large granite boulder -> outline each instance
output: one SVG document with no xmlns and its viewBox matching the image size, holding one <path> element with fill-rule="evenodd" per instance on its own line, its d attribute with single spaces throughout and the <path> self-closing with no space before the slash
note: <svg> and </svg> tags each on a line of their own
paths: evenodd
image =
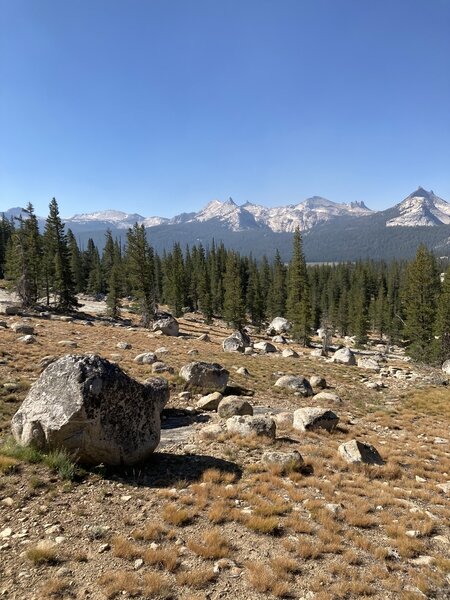
<svg viewBox="0 0 450 600">
<path fill-rule="evenodd" d="M 450 376 L 450 359 L 444 362 L 442 366 L 442 370 L 445 374 Z"/>
<path fill-rule="evenodd" d="M 161 331 L 163 335 L 172 336 L 178 336 L 179 332 L 179 324 L 177 320 L 172 316 L 166 316 L 159 319 L 154 322 L 152 328 L 153 332 Z"/>
<path fill-rule="evenodd" d="M 341 348 L 335 352 L 332 358 L 333 362 L 350 366 L 356 365 L 356 361 L 354 353 L 348 348 Z"/>
<path fill-rule="evenodd" d="M 24 446 L 30 445 L 45 450 L 63 448 L 76 456 L 81 462 L 91 464 L 130 465 L 148 458 L 160 442 L 160 412 L 169 398 L 168 382 L 164 379 L 156 378 L 145 384 L 141 384 L 127 375 L 116 365 L 96 355 L 66 355 L 50 364 L 31 388 L 26 398 L 12 420 L 12 432 L 18 443 Z"/>
<path fill-rule="evenodd" d="M 373 358 L 366 356 L 364 356 L 357 359 L 357 367 L 377 372 L 381 371 L 380 370 L 380 366 L 378 362 Z"/>
<path fill-rule="evenodd" d="M 189 363 L 181 368 L 179 375 L 191 386 L 200 388 L 207 391 L 223 391 L 227 386 L 229 375 L 228 371 L 218 363 L 208 363 L 199 361 Z"/>
<path fill-rule="evenodd" d="M 246 415 L 242 416 L 233 416 L 226 421 L 226 425 L 228 433 L 235 434 L 246 437 L 247 436 L 262 436 L 274 439 L 276 434 L 276 426 L 275 422 L 272 418 L 263 416 L 255 416 Z"/>
<path fill-rule="evenodd" d="M 232 417 L 232 416 L 253 415 L 253 409 L 251 405 L 245 397 L 241 397 L 232 395 L 234 396 L 228 396 L 222 399 L 218 405 L 218 409 L 217 410 L 220 417 L 226 419 Z"/>
<path fill-rule="evenodd" d="M 251 347 L 251 341 L 249 336 L 245 332 L 241 331 L 235 331 L 228 337 L 223 340 L 222 345 L 224 352 L 239 352 L 243 353 L 247 347 Z"/>
<path fill-rule="evenodd" d="M 281 377 L 276 381 L 275 386 L 278 387 L 283 387 L 287 388 L 292 389 L 299 393 L 305 397 L 313 395 L 313 391 L 311 386 L 308 380 L 302 376 L 285 375 Z"/>
<path fill-rule="evenodd" d="M 271 336 L 277 335 L 289 332 L 292 326 L 290 322 L 286 319 L 281 317 L 275 317 L 269 325 L 267 329 L 267 334 Z"/>
</svg>

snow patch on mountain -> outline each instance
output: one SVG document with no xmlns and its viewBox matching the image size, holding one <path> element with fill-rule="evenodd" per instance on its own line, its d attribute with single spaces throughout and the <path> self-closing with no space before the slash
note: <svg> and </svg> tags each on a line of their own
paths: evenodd
<svg viewBox="0 0 450 600">
<path fill-rule="evenodd" d="M 445 224 L 450 224 L 450 204 L 435 195 L 433 191 L 429 192 L 420 187 L 395 207 L 399 214 L 385 223 L 387 227 L 397 226 L 406 227 L 427 226 L 433 226 Z"/>
</svg>

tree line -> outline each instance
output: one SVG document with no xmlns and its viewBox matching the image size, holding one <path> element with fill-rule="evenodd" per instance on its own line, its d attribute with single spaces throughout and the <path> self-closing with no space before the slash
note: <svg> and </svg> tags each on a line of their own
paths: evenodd
<svg viewBox="0 0 450 600">
<path fill-rule="evenodd" d="M 265 257 L 258 261 L 250 255 L 243 255 L 213 241 L 208 249 L 198 244 L 183 249 L 179 243 L 174 243 L 172 250 L 157 254 L 149 243 L 144 227 L 136 224 L 127 231 L 126 242 L 123 246 L 108 230 L 102 253 L 90 239 L 85 250 L 81 249 L 70 229 L 66 231 L 59 214 L 57 202 L 52 199 L 44 230 L 41 234 L 31 203 L 15 221 L 0 219 L 0 275 L 19 296 L 24 307 L 43 304 L 65 312 L 79 307 L 76 294 L 105 295 L 110 316 L 118 319 L 124 297 L 134 299 L 143 326 L 149 326 L 160 304 L 168 305 L 175 316 L 180 316 L 187 308 L 201 312 L 208 323 L 215 316 L 238 328 L 250 323 L 258 327 L 277 316 L 285 316 L 292 322 L 294 339 L 306 345 L 315 329 L 321 327 L 343 336 L 355 336 L 357 345 L 363 345 L 371 334 L 390 343 L 405 342 L 412 358 L 427 362 L 439 362 L 450 358 L 450 266 L 442 278 L 437 258 L 421 244 L 413 261 L 367 261 L 306 266 L 300 231 L 293 234 L 291 260 L 286 265 L 277 251 L 272 262 Z"/>
</svg>

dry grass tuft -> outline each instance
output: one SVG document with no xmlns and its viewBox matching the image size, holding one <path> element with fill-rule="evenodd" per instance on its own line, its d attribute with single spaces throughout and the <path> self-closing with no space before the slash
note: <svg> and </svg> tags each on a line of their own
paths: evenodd
<svg viewBox="0 0 450 600">
<path fill-rule="evenodd" d="M 53 544 L 49 542 L 41 542 L 36 545 L 29 547 L 26 552 L 27 558 L 37 565 L 44 564 L 56 564 L 61 561 L 58 555 L 57 548 Z"/>
<path fill-rule="evenodd" d="M 153 522 L 149 522 L 141 529 L 137 529 L 133 530 L 131 534 L 137 540 L 152 541 L 161 541 L 165 537 L 167 533 L 167 529 L 163 526 L 159 524 Z"/>
<path fill-rule="evenodd" d="M 204 535 L 201 541 L 192 540 L 188 541 L 187 545 L 189 549 L 199 556 L 206 559 L 213 559 L 226 558 L 230 556 L 231 549 L 229 543 L 221 534 L 219 530 L 215 529 Z"/>
<path fill-rule="evenodd" d="M 149 598 L 157 597 L 158 598 L 165 598 L 172 597 L 173 591 L 173 587 L 169 579 L 165 576 L 157 572 L 146 572 L 143 576 L 143 581 L 142 590 L 144 597 Z"/>
<path fill-rule="evenodd" d="M 150 548 L 145 550 L 142 556 L 145 562 L 149 564 L 168 571 L 171 572 L 175 572 L 179 565 L 179 552 L 177 548 Z"/>
<path fill-rule="evenodd" d="M 276 517 L 268 516 L 261 516 L 252 514 L 244 517 L 243 520 L 244 525 L 249 529 L 257 533 L 267 534 L 272 535 L 279 533 L 280 529 L 280 525 L 279 521 Z"/>
<path fill-rule="evenodd" d="M 46 580 L 42 585 L 40 589 L 40 598 L 64 598 L 73 597 L 71 593 L 69 597 L 70 586 L 69 581 L 60 577 L 53 577 Z"/>
<path fill-rule="evenodd" d="M 181 508 L 179 508 L 175 503 L 171 503 L 164 506 L 162 515 L 164 520 L 171 525 L 180 526 L 186 525 L 192 521 L 196 514 L 194 511 Z"/>
<path fill-rule="evenodd" d="M 12 472 L 16 470 L 19 464 L 19 461 L 11 457 L 6 456 L 0 454 L 0 473 L 6 474 Z"/>
<path fill-rule="evenodd" d="M 141 590 L 137 576 L 132 572 L 121 570 L 123 571 L 109 571 L 105 573 L 99 578 L 98 582 L 104 589 L 106 597 L 109 600 L 115 598 L 115 597 L 124 593 L 131 595 L 131 596 L 139 594 Z"/>
<path fill-rule="evenodd" d="M 200 589 L 204 587 L 209 583 L 213 581 L 216 577 L 215 573 L 211 567 L 197 567 L 199 568 L 194 568 L 188 571 L 183 571 L 177 574 L 176 580 L 178 585 L 183 586 L 187 586 L 195 588 Z"/>
<path fill-rule="evenodd" d="M 116 536 L 111 540 L 112 548 L 112 552 L 114 556 L 128 560 L 132 560 L 140 557 L 142 553 L 142 549 L 138 546 L 126 538 L 122 536 Z"/>
</svg>

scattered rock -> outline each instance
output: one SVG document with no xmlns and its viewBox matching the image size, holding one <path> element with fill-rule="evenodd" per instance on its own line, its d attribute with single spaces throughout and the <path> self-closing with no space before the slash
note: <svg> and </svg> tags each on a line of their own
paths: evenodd
<svg viewBox="0 0 450 600">
<path fill-rule="evenodd" d="M 37 340 L 35 336 L 33 335 L 25 335 L 18 338 L 17 341 L 26 344 L 32 344 L 36 342 Z"/>
<path fill-rule="evenodd" d="M 437 486 L 435 486 L 446 494 L 449 494 L 450 490 L 450 481 L 449 481 L 445 483 L 437 484 Z"/>
<path fill-rule="evenodd" d="M 241 397 L 237 396 L 229 396 L 222 399 L 218 405 L 217 409 L 218 413 L 221 418 L 226 419 L 233 416 L 240 415 L 238 416 L 247 415 L 253 415 L 253 409 L 250 403 L 245 399 Z"/>
<path fill-rule="evenodd" d="M 110 550 L 110 544 L 108 543 L 104 543 L 100 545 L 98 549 L 98 553 L 100 554 Z"/>
<path fill-rule="evenodd" d="M 159 319 L 153 323 L 152 330 L 153 332 L 160 331 L 167 336 L 178 336 L 179 332 L 179 324 L 177 320 L 172 316 L 169 316 Z"/>
<path fill-rule="evenodd" d="M 156 378 L 144 385 L 129 377 L 116 365 L 96 355 L 79 356 L 67 355 L 50 364 L 31 388 L 24 402 L 12 419 L 12 431 L 17 442 L 25 446 L 32 445 L 40 449 L 64 448 L 78 457 L 81 462 L 93 464 L 130 465 L 146 458 L 154 451 L 160 441 L 160 412 L 169 398 L 168 381 Z"/>
<path fill-rule="evenodd" d="M 202 341 L 210 341 L 209 335 L 205 333 L 198 336 L 197 340 Z"/>
<path fill-rule="evenodd" d="M 293 426 L 296 429 L 303 431 L 318 429 L 325 429 L 328 431 L 333 431 L 339 422 L 339 417 L 332 411 L 324 408 L 316 407 L 305 407 L 294 411 Z"/>
<path fill-rule="evenodd" d="M 341 348 L 335 352 L 332 358 L 332 361 L 337 363 L 342 364 L 349 366 L 356 365 L 356 361 L 354 353 L 348 348 Z"/>
<path fill-rule="evenodd" d="M 359 357 L 357 361 L 357 367 L 378 372 L 380 371 L 380 366 L 376 360 L 372 358 L 368 357 Z"/>
<path fill-rule="evenodd" d="M 310 383 L 313 388 L 326 389 L 327 385 L 325 378 L 320 376 L 314 375 L 310 377 Z"/>
<path fill-rule="evenodd" d="M 123 350 L 127 350 L 132 348 L 132 346 L 131 344 L 127 342 L 121 341 L 116 344 L 116 348 Z"/>
<path fill-rule="evenodd" d="M 275 439 L 276 427 L 274 420 L 268 417 L 244 415 L 242 416 L 233 416 L 227 419 L 226 424 L 227 430 L 229 433 L 236 434 L 243 436 L 248 436 L 252 435 L 269 437 L 269 438 Z"/>
<path fill-rule="evenodd" d="M 12 536 L 12 529 L 8 527 L 0 531 L 0 539 L 6 539 Z"/>
<path fill-rule="evenodd" d="M 442 370 L 445 374 L 450 376 L 450 359 L 444 362 L 442 366 Z"/>
<path fill-rule="evenodd" d="M 191 392 L 189 391 L 183 391 L 178 394 L 178 397 L 182 400 L 190 400 L 192 396 Z"/>
<path fill-rule="evenodd" d="M 228 337 L 223 340 L 222 345 L 224 352 L 239 352 L 243 353 L 246 348 L 251 346 L 251 342 L 249 336 L 245 332 L 241 331 L 235 331 Z"/>
<path fill-rule="evenodd" d="M 145 352 L 147 353 L 142 353 L 138 355 L 134 358 L 134 362 L 138 364 L 152 364 L 156 362 L 157 361 L 157 357 L 155 353 L 149 352 Z"/>
<path fill-rule="evenodd" d="M 76 348 L 77 348 L 78 345 L 77 342 L 70 340 L 62 340 L 58 342 L 58 345 L 67 347 Z"/>
<path fill-rule="evenodd" d="M 433 556 L 423 555 L 422 555 L 415 558 L 411 559 L 411 561 L 414 565 L 419 566 L 429 566 L 433 564 L 435 560 Z"/>
<path fill-rule="evenodd" d="M 33 335 L 34 333 L 34 328 L 33 326 L 26 323 L 20 322 L 15 322 L 11 327 L 11 328 L 14 332 L 18 334 L 29 335 Z"/>
<path fill-rule="evenodd" d="M 5 321 L 0 321 L 0 328 L 2 328 L 6 329 L 7 327 L 7 322 Z"/>
<path fill-rule="evenodd" d="M 222 391 L 225 389 L 228 382 L 229 372 L 218 363 L 192 362 L 182 367 L 179 374 L 189 385 L 211 391 Z"/>
<path fill-rule="evenodd" d="M 353 463 L 359 463 L 383 465 L 385 462 L 380 455 L 374 446 L 359 441 L 354 439 L 340 445 L 338 449 L 339 454 L 346 462 Z"/>
<path fill-rule="evenodd" d="M 295 390 L 295 391 L 300 393 L 303 397 L 312 396 L 313 392 L 312 388 L 309 382 L 305 377 L 299 376 L 286 375 L 281 377 L 276 381 L 275 386 L 278 387 L 284 387 Z"/>
<path fill-rule="evenodd" d="M 316 394 L 314 395 L 313 399 L 318 401 L 334 403 L 341 403 L 342 401 L 340 397 L 337 394 L 329 392 L 323 391 Z"/>
<path fill-rule="evenodd" d="M 219 404 L 223 397 L 220 392 L 214 392 L 205 396 L 204 396 L 197 401 L 195 405 L 197 409 L 205 411 L 217 411 Z"/>
<path fill-rule="evenodd" d="M 276 347 L 272 344 L 270 342 L 260 341 L 262 342 L 255 343 L 253 347 L 256 351 L 257 350 L 262 353 L 273 353 L 277 351 Z"/>
<path fill-rule="evenodd" d="M 191 349 L 186 353 L 189 355 L 198 355 L 199 353 L 197 349 Z"/>
<path fill-rule="evenodd" d="M 291 328 L 291 323 L 287 319 L 280 317 L 275 317 L 269 325 L 267 329 L 267 334 L 271 336 L 277 335 L 289 332 Z"/>
<path fill-rule="evenodd" d="M 275 420 L 277 427 L 283 427 L 281 428 L 289 427 L 293 425 L 293 413 L 291 412 L 282 412 L 277 414 L 272 417 Z"/>
<path fill-rule="evenodd" d="M 272 342 L 280 344 L 286 344 L 287 342 L 286 338 L 284 336 L 280 335 L 277 335 L 272 338 Z"/>
<path fill-rule="evenodd" d="M 315 349 L 311 351 L 310 356 L 313 357 L 326 357 L 327 355 L 326 351 L 322 348 L 315 348 Z"/>
<path fill-rule="evenodd" d="M 161 361 L 157 361 L 152 364 L 152 373 L 162 373 L 166 372 L 170 373 L 174 373 L 174 368 Z"/>
<path fill-rule="evenodd" d="M 279 465 L 284 470 L 298 470 L 304 463 L 303 457 L 301 455 L 297 450 L 294 450 L 290 452 L 272 451 L 267 451 L 263 453 L 262 458 L 262 462 L 268 465 Z"/>
<path fill-rule="evenodd" d="M 223 431 L 221 425 L 217 424 L 212 424 L 206 426 L 202 428 L 200 432 L 201 436 L 207 439 L 214 439 L 218 437 Z"/>
<path fill-rule="evenodd" d="M 298 358 L 299 356 L 299 354 L 297 352 L 290 348 L 287 348 L 282 351 L 282 357 L 287 358 Z"/>
<path fill-rule="evenodd" d="M 247 377 L 250 377 L 250 374 L 246 367 L 239 367 L 236 372 L 237 372 L 237 374 Z"/>
</svg>

